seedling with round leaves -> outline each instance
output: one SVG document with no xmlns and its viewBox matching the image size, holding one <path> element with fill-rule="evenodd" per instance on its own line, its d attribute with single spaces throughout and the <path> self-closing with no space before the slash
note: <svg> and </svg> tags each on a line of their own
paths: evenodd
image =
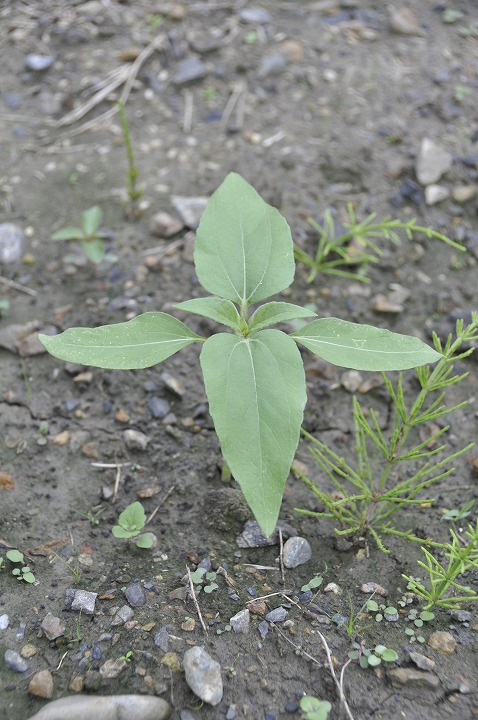
<svg viewBox="0 0 478 720">
<path fill-rule="evenodd" d="M 120 515 L 118 519 L 118 524 L 112 528 L 113 535 L 118 538 L 131 539 L 135 538 L 133 541 L 138 548 L 147 549 L 151 548 L 153 544 L 153 538 L 148 534 L 140 534 L 146 524 L 146 515 L 143 506 L 139 501 L 135 501 L 126 508 Z"/>
<path fill-rule="evenodd" d="M 71 328 L 56 336 L 39 336 L 46 349 L 59 359 L 110 369 L 137 369 L 149 367 L 165 360 L 181 349 L 193 343 L 202 343 L 200 359 L 209 406 L 224 458 L 265 535 L 269 535 L 275 530 L 285 484 L 298 443 L 306 399 L 305 372 L 297 343 L 335 365 L 360 370 L 400 370 L 436 362 L 442 355 L 418 339 L 369 326 L 327 317 L 313 320 L 289 335 L 271 326 L 317 315 L 314 311 L 290 303 L 273 301 L 252 307 L 288 288 L 295 273 L 294 248 L 289 227 L 277 210 L 267 204 L 241 176 L 231 172 L 209 201 L 198 227 L 194 256 L 195 269 L 200 284 L 211 295 L 175 304 L 177 309 L 208 318 L 225 326 L 228 330 L 204 339 L 177 318 L 163 312 L 148 312 L 127 322 L 95 328 Z"/>
<path fill-rule="evenodd" d="M 6 557 L 11 563 L 16 565 L 20 565 L 20 567 L 14 567 L 11 572 L 18 580 L 27 582 L 29 584 L 35 583 L 36 578 L 29 566 L 24 564 L 24 555 L 19 550 L 13 549 L 6 552 Z"/>
<path fill-rule="evenodd" d="M 303 696 L 301 699 L 299 704 L 303 719 L 306 720 L 327 720 L 332 707 L 330 702 L 316 698 L 312 696 Z"/>
<path fill-rule="evenodd" d="M 114 257 L 105 253 L 104 240 L 109 234 L 100 230 L 103 214 L 101 208 L 94 206 L 82 212 L 81 219 L 81 227 L 72 226 L 64 228 L 53 235 L 51 240 L 66 241 L 74 240 L 79 241 L 85 256 L 95 264 L 99 263 L 106 259 L 111 261 L 115 259 Z"/>
<path fill-rule="evenodd" d="M 362 644 L 354 642 L 352 647 L 355 648 L 347 653 L 350 660 L 358 660 L 361 667 L 365 669 L 370 667 L 372 668 L 377 667 L 383 662 L 394 662 L 398 659 L 398 655 L 396 651 L 381 644 L 376 645 L 373 650 L 368 649 Z"/>
<path fill-rule="evenodd" d="M 215 581 L 217 577 L 217 573 L 213 571 L 208 571 L 203 567 L 199 567 L 191 574 L 191 578 L 195 586 L 202 587 L 205 593 L 210 594 L 219 587 Z"/>
</svg>

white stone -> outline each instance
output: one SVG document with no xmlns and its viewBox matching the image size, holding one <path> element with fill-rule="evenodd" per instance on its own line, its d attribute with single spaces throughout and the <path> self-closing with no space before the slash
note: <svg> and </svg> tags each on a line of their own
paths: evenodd
<svg viewBox="0 0 478 720">
<path fill-rule="evenodd" d="M 443 201 L 451 195 L 447 187 L 435 184 L 430 184 L 425 189 L 425 200 L 427 205 L 433 205 Z"/>
<path fill-rule="evenodd" d="M 436 183 L 452 166 L 453 158 L 451 154 L 433 141 L 425 137 L 422 141 L 416 162 L 416 173 L 418 181 L 424 186 Z"/>
</svg>

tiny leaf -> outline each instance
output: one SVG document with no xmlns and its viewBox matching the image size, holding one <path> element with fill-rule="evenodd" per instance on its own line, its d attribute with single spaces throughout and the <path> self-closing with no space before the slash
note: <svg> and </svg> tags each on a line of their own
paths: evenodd
<svg viewBox="0 0 478 720">
<path fill-rule="evenodd" d="M 143 529 L 146 522 L 146 515 L 143 506 L 139 501 L 135 501 L 128 506 L 120 515 L 118 521 L 119 525 L 124 529 L 128 531 L 139 531 Z"/>
<path fill-rule="evenodd" d="M 373 654 L 371 654 L 368 658 L 368 664 L 372 667 L 376 667 L 380 665 L 381 663 L 381 658 Z"/>
<path fill-rule="evenodd" d="M 28 583 L 32 585 L 35 581 L 35 577 L 32 573 L 28 571 L 23 573 L 23 580 Z"/>
<path fill-rule="evenodd" d="M 139 535 L 137 530 L 133 531 L 127 530 L 117 525 L 112 527 L 112 533 L 115 537 L 120 538 L 127 539 Z"/>
<path fill-rule="evenodd" d="M 377 602 L 371 599 L 370 599 L 368 600 L 367 601 L 366 606 L 369 611 L 376 612 L 378 611 L 379 607 Z"/>
<path fill-rule="evenodd" d="M 314 311 L 292 304 L 284 302 L 270 302 L 259 306 L 250 319 L 248 324 L 250 331 L 257 331 L 271 325 L 274 325 L 281 322 L 286 322 L 295 319 L 311 317 L 317 315 Z"/>
<path fill-rule="evenodd" d="M 14 549 L 7 551 L 6 556 L 11 562 L 16 563 L 23 562 L 24 556 L 21 552 L 15 549 Z"/>
<path fill-rule="evenodd" d="M 206 569 L 202 567 L 198 567 L 191 575 L 191 580 L 192 578 L 193 583 L 201 583 L 203 580 L 204 576 L 206 573 Z"/>
<path fill-rule="evenodd" d="M 153 539 L 151 536 L 147 534 L 142 534 L 144 535 L 139 535 L 135 541 L 134 541 L 137 547 L 143 549 L 148 549 L 152 547 L 153 543 Z"/>
<path fill-rule="evenodd" d="M 78 227 L 67 227 L 58 231 L 52 235 L 52 240 L 80 240 L 84 239 L 85 235 L 82 229 Z"/>
<path fill-rule="evenodd" d="M 95 328 L 71 328 L 56 336 L 39 335 L 40 341 L 51 354 L 63 360 L 99 367 L 113 369 L 136 369 L 149 367 L 166 359 L 184 347 L 201 339 L 179 320 L 170 315 L 160 312 L 148 312 L 129 321 Z"/>
<path fill-rule="evenodd" d="M 94 263 L 98 264 L 104 259 L 105 255 L 104 244 L 101 239 L 94 239 L 90 241 L 84 240 L 81 241 L 81 245 L 84 253 L 86 257 Z"/>
<path fill-rule="evenodd" d="M 336 365 L 357 370 L 382 371 L 403 370 L 438 361 L 443 356 L 415 337 L 395 333 L 368 325 L 357 324 L 335 318 L 322 318 L 306 324 L 298 331 L 291 335 L 294 339 L 319 356 Z"/>
<path fill-rule="evenodd" d="M 386 662 L 394 662 L 398 659 L 398 655 L 397 652 L 392 649 L 388 648 L 385 648 L 381 654 L 382 659 Z"/>
<path fill-rule="evenodd" d="M 218 584 L 214 582 L 209 584 L 204 587 L 204 592 L 208 594 L 213 592 L 214 590 L 218 588 Z"/>
<path fill-rule="evenodd" d="M 420 614 L 419 618 L 425 622 L 428 622 L 434 619 L 436 615 L 432 612 L 428 611 L 422 611 Z"/>
<path fill-rule="evenodd" d="M 102 211 L 97 205 L 88 209 L 83 212 L 81 218 L 82 226 L 84 233 L 85 237 L 91 237 L 94 235 L 101 224 L 102 220 Z"/>
<path fill-rule="evenodd" d="M 289 286 L 293 279 L 295 266 L 291 233 L 287 223 L 277 210 L 266 203 L 251 185 L 236 173 L 230 173 L 209 200 L 198 227 L 194 258 L 197 276 L 202 286 L 209 292 L 242 305 L 254 303 L 276 294 Z"/>
<path fill-rule="evenodd" d="M 233 303 L 229 300 L 216 297 L 210 297 L 208 298 L 200 298 L 188 300 L 174 305 L 174 307 L 183 310 L 208 318 L 225 325 L 233 330 L 240 330 L 240 318 L 237 310 Z"/>
</svg>

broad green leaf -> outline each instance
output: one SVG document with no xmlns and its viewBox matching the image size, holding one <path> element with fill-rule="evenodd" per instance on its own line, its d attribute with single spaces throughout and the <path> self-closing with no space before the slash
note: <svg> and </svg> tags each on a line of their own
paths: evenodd
<svg viewBox="0 0 478 720">
<path fill-rule="evenodd" d="M 392 649 L 386 648 L 385 648 L 381 654 L 382 659 L 386 662 L 394 662 L 398 659 L 398 655 L 397 652 Z"/>
<path fill-rule="evenodd" d="M 39 335 L 40 340 L 49 353 L 62 360 L 109 369 L 137 369 L 149 367 L 166 359 L 187 345 L 202 340 L 179 320 L 170 315 L 160 312 L 148 312 L 126 322 L 94 328 L 71 328 L 56 336 Z"/>
<path fill-rule="evenodd" d="M 293 280 L 295 266 L 291 233 L 286 221 L 276 209 L 265 203 L 255 190 L 239 175 L 231 172 L 209 200 L 198 228 L 194 257 L 195 266 L 199 282 L 209 292 L 242 305 L 258 302 L 287 288 Z"/>
<path fill-rule="evenodd" d="M 12 550 L 7 551 L 6 556 L 11 562 L 16 563 L 23 562 L 24 557 L 22 553 L 16 549 L 12 549 Z"/>
<path fill-rule="evenodd" d="M 284 487 L 299 439 L 299 433 L 306 399 L 304 370 L 299 351 L 290 338 L 279 330 L 264 330 L 246 338 L 222 333 L 210 337 L 204 345 L 200 357 L 210 409 L 224 457 L 241 489 L 263 532 L 269 536 L 274 530 L 279 512 Z"/>
<path fill-rule="evenodd" d="M 137 530 L 127 530 L 120 526 L 118 525 L 112 527 L 112 533 L 115 537 L 119 538 L 128 539 L 137 535 L 139 531 Z"/>
<path fill-rule="evenodd" d="M 80 240 L 84 239 L 85 235 L 82 229 L 78 227 L 66 227 L 53 234 L 51 240 Z"/>
<path fill-rule="evenodd" d="M 136 546 L 139 548 L 144 549 L 148 549 L 152 547 L 153 543 L 153 538 L 148 534 L 142 534 L 144 535 L 139 535 L 135 541 Z"/>
<path fill-rule="evenodd" d="M 250 319 L 249 324 L 250 331 L 256 331 L 281 322 L 286 322 L 295 319 L 317 316 L 315 312 L 297 305 L 284 302 L 270 302 L 259 306 Z"/>
<path fill-rule="evenodd" d="M 240 317 L 235 305 L 231 301 L 216 297 L 209 297 L 207 298 L 200 298 L 188 300 L 174 305 L 174 307 L 183 310 L 205 317 L 209 318 L 225 325 L 233 330 L 240 330 Z"/>
<path fill-rule="evenodd" d="M 94 235 L 101 224 L 102 220 L 102 211 L 97 205 L 86 210 L 82 213 L 81 220 L 82 226 L 84 233 L 88 238 Z"/>
<path fill-rule="evenodd" d="M 291 334 L 294 339 L 319 356 L 336 365 L 357 370 L 388 371 L 409 369 L 437 361 L 443 356 L 415 337 L 400 334 L 368 325 L 357 324 L 334 318 L 322 318 L 306 324 L 298 331 Z"/>
<path fill-rule="evenodd" d="M 118 521 L 119 525 L 128 531 L 135 530 L 141 530 L 144 526 L 146 521 L 146 517 L 144 509 L 142 505 L 139 501 L 135 501 L 125 508 L 125 509 L 120 515 Z"/>
<path fill-rule="evenodd" d="M 103 240 L 99 239 L 95 239 L 90 241 L 84 240 L 81 241 L 81 245 L 86 257 L 94 263 L 97 264 L 101 262 L 104 258 L 105 254 Z"/>
</svg>

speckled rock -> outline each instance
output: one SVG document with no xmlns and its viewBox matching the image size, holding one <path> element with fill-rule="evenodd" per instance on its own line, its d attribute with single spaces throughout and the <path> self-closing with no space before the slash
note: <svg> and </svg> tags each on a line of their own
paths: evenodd
<svg viewBox="0 0 478 720">
<path fill-rule="evenodd" d="M 312 554 L 310 545 L 306 539 L 298 537 L 290 537 L 285 543 L 283 549 L 283 563 L 286 568 L 292 569 L 304 564 L 310 560 Z"/>
<path fill-rule="evenodd" d="M 453 654 L 456 649 L 457 643 L 455 639 L 452 634 L 446 631 L 435 631 L 430 637 L 428 641 L 428 645 L 433 649 L 443 654 Z"/>
<path fill-rule="evenodd" d="M 221 668 L 218 662 L 212 659 L 206 651 L 202 647 L 196 646 L 189 649 L 184 655 L 183 664 L 185 672 L 186 681 L 190 688 L 200 699 L 209 704 L 215 706 L 222 700 L 223 694 L 223 684 L 221 674 Z"/>
</svg>

